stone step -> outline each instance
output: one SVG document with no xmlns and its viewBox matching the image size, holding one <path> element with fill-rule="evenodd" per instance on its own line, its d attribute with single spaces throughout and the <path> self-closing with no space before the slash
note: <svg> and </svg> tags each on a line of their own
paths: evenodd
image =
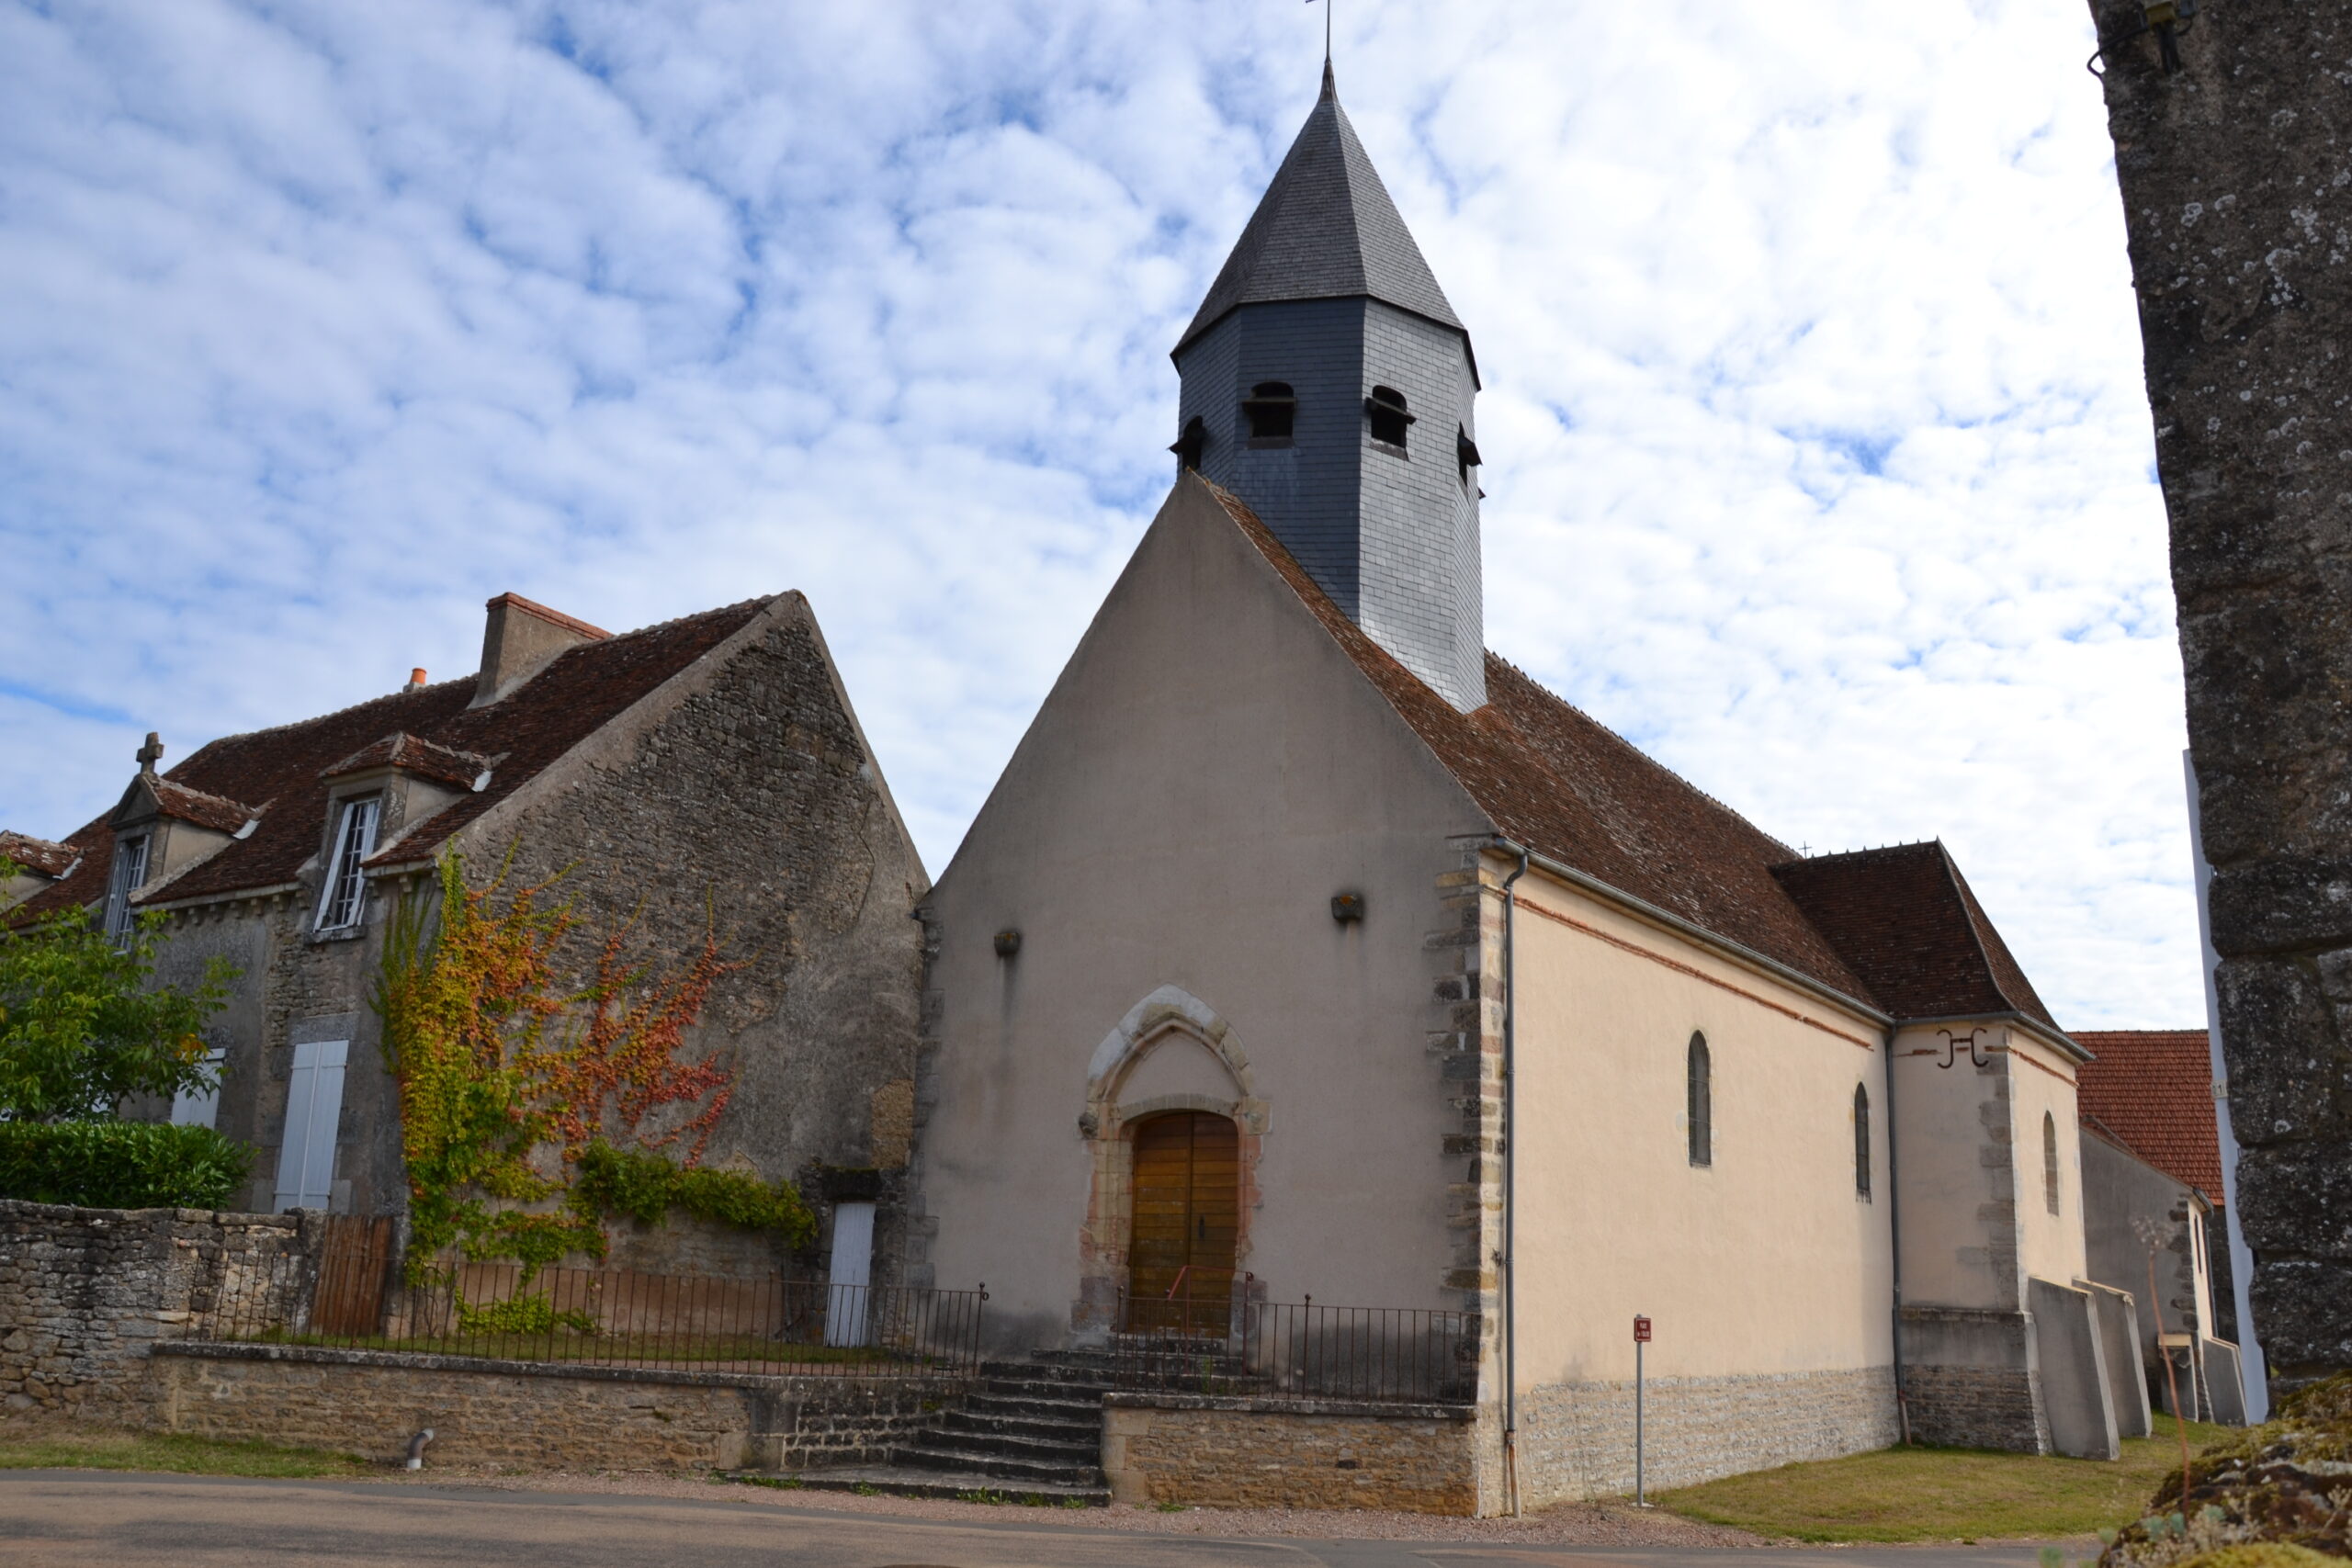
<svg viewBox="0 0 2352 1568">
<path fill-rule="evenodd" d="M 978 1472 L 888 1466 L 865 1466 L 787 1472 L 739 1472 L 729 1478 L 752 1483 L 819 1490 L 1046 1506 L 1107 1506 L 1111 1497 L 1105 1485 L 1008 1481 L 1003 1477 Z"/>
<path fill-rule="evenodd" d="M 919 1446 L 953 1448 L 976 1454 L 989 1454 L 1007 1459 L 1042 1462 L 1091 1464 L 1098 1461 L 1101 1444 L 1100 1430 L 1075 1440 L 1066 1433 L 1046 1438 L 1018 1434 L 982 1432 L 933 1425 L 915 1436 L 913 1441 Z"/>
<path fill-rule="evenodd" d="M 1055 1458 L 1022 1458 L 960 1442 L 942 1435 L 925 1434 L 921 1442 L 894 1449 L 891 1457 L 894 1467 L 954 1472 L 995 1477 L 1004 1481 L 1093 1487 L 1104 1484 L 1099 1464 Z"/>
<path fill-rule="evenodd" d="M 981 1435 L 999 1435 L 1067 1446 L 1099 1447 L 1102 1426 L 1098 1410 L 1076 1420 L 1050 1419 L 968 1409 L 947 1413 L 938 1425 L 946 1430 Z"/>
<path fill-rule="evenodd" d="M 997 1398 L 1071 1404 L 1084 1403 L 1098 1406 L 1103 1394 L 1114 1391 L 1118 1385 L 1109 1383 L 1089 1384 L 1047 1378 L 1017 1379 L 1008 1377 L 989 1379 L 974 1393 L 973 1398 Z"/>
<path fill-rule="evenodd" d="M 1071 1423 L 1100 1424 L 1102 1406 L 1100 1394 L 1076 1399 L 1045 1398 L 982 1393 L 969 1396 L 964 1407 L 967 1412 L 1010 1417 Z"/>
</svg>

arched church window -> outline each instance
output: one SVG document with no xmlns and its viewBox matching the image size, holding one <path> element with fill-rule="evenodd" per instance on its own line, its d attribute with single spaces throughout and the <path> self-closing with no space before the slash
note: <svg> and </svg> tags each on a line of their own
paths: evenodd
<svg viewBox="0 0 2352 1568">
<path fill-rule="evenodd" d="M 1458 478 L 1466 491 L 1471 485 L 1470 470 L 1482 465 L 1482 458 L 1475 443 L 1469 436 L 1465 428 L 1457 425 L 1457 446 L 1456 449 Z"/>
<path fill-rule="evenodd" d="M 1179 457 L 1180 470 L 1196 470 L 1200 468 L 1207 439 L 1207 433 L 1204 421 L 1197 415 L 1184 424 L 1178 439 L 1169 449 Z"/>
<path fill-rule="evenodd" d="M 1866 1088 L 1858 1084 L 1853 1098 L 1854 1165 L 1857 1195 L 1866 1200 L 1871 1196 L 1871 1177 L 1870 1107 Z"/>
<path fill-rule="evenodd" d="M 1276 380 L 1255 384 L 1240 406 L 1248 421 L 1250 442 L 1286 443 L 1293 439 L 1297 400 L 1290 384 Z"/>
<path fill-rule="evenodd" d="M 2053 1114 L 2045 1111 L 2042 1133 L 2045 1202 L 2046 1211 L 2052 1215 L 2061 1214 L 2059 1151 L 2057 1133 Z"/>
<path fill-rule="evenodd" d="M 1364 404 L 1372 438 L 1376 442 L 1403 449 L 1407 446 L 1408 426 L 1416 418 L 1408 412 L 1405 397 L 1394 389 L 1384 386 L 1374 386 Z"/>
<path fill-rule="evenodd" d="M 1712 1117 L 1711 1052 L 1702 1033 L 1694 1032 L 1689 1042 L 1686 1070 L 1688 1148 L 1690 1163 L 1696 1168 L 1712 1166 Z"/>
</svg>

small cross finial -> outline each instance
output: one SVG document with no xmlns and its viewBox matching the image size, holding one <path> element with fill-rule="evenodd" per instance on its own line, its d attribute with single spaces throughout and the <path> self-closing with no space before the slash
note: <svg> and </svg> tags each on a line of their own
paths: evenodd
<svg viewBox="0 0 2352 1568">
<path fill-rule="evenodd" d="M 153 773 L 165 751 L 157 732 L 148 732 L 145 742 L 135 755 L 142 773 Z"/>
</svg>

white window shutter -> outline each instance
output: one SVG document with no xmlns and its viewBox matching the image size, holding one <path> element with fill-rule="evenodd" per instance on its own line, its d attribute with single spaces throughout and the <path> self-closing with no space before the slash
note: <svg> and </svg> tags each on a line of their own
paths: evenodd
<svg viewBox="0 0 2352 1568">
<path fill-rule="evenodd" d="M 298 1043 L 290 1078 L 287 1118 L 277 1181 L 275 1210 L 280 1213 L 294 1208 L 329 1208 L 348 1043 L 340 1041 Z"/>
<path fill-rule="evenodd" d="M 221 1071 L 225 1052 L 216 1048 L 206 1054 L 202 1063 L 209 1077 L 209 1083 L 202 1088 L 179 1091 L 174 1098 L 170 1119 L 173 1124 L 196 1125 L 210 1128 L 216 1125 Z"/>
</svg>

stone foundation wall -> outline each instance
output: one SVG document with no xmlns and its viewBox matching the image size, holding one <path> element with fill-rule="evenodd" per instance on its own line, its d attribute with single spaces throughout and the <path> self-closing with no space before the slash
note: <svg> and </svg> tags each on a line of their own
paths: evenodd
<svg viewBox="0 0 2352 1568">
<path fill-rule="evenodd" d="M 2031 1320 L 2024 1313 L 1985 1309 L 1905 1306 L 1902 1313 L 1905 1389 L 1912 1436 L 1916 1441 L 1928 1445 L 1987 1448 L 2030 1453 L 2053 1452 L 2036 1357 Z"/>
<path fill-rule="evenodd" d="M 518 1463 L 579 1469 L 807 1468 L 886 1461 L 890 1449 L 966 1396 L 962 1380 L 776 1377 L 582 1367 L 266 1345 L 175 1344 L 159 1347 L 152 1360 L 151 1419 L 163 1430 L 322 1448 L 387 1461 L 401 1455 L 412 1432 L 435 1429 L 427 1462 Z"/>
<path fill-rule="evenodd" d="M 1384 1406 L 1339 1402 L 1292 1403 L 1193 1395 L 1114 1393 L 1106 1397 L 1102 1465 L 1115 1502 L 1210 1506 L 1388 1509 L 1449 1515 L 1479 1514 L 1478 1413 L 1471 1408 L 1430 1405 Z"/>
<path fill-rule="evenodd" d="M 1651 1493 L 1736 1473 L 1876 1450 L 1901 1440 L 1892 1369 L 1880 1367 L 1810 1373 L 1648 1380 L 1644 1397 L 1645 1483 Z M 1519 1402 L 1516 1464 L 1522 1507 L 1627 1494 L 1634 1491 L 1635 1417 L 1633 1382 L 1561 1382 L 1536 1387 Z"/>
</svg>

